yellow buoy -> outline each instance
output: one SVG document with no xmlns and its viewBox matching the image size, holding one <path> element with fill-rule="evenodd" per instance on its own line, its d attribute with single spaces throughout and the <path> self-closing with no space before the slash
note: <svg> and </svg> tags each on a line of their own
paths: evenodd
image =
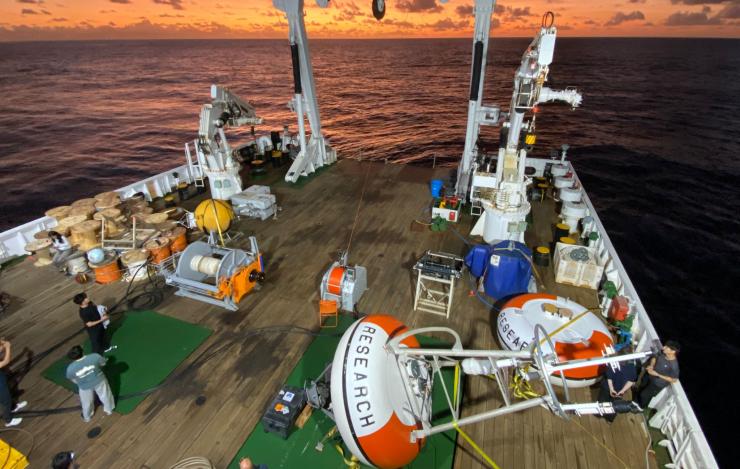
<svg viewBox="0 0 740 469">
<path fill-rule="evenodd" d="M 213 231 L 219 232 L 223 232 L 227 231 L 234 217 L 234 213 L 230 205 L 226 201 L 212 199 L 208 199 L 200 203 L 196 208 L 194 212 L 195 220 L 198 227 L 205 232 L 209 233 Z"/>
</svg>

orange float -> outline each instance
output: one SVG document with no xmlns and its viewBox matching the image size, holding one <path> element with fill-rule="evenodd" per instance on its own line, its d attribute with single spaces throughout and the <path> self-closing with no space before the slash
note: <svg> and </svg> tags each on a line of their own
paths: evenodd
<svg viewBox="0 0 740 469">
<path fill-rule="evenodd" d="M 531 347 L 534 340 L 535 325 L 542 325 L 554 345 L 553 351 L 547 342 L 543 341 L 542 348 L 547 353 L 555 352 L 561 361 L 601 357 L 606 347 L 613 347 L 613 339 L 604 321 L 585 307 L 571 300 L 550 294 L 539 293 L 519 295 L 503 305 L 497 320 L 497 333 L 500 345 L 509 350 L 525 350 Z M 600 366 L 595 365 L 571 369 L 564 372 L 568 387 L 585 387 L 595 383 L 600 374 Z M 558 375 L 552 375 L 550 381 L 558 385 L 563 384 Z"/>
<path fill-rule="evenodd" d="M 163 261 L 171 256 L 170 241 L 167 237 L 158 237 L 146 242 L 143 247 L 150 252 L 152 263 L 159 264 Z"/>
<path fill-rule="evenodd" d="M 119 266 L 117 256 L 108 256 L 101 262 L 96 264 L 90 263 L 89 265 L 92 269 L 95 275 L 95 281 L 99 284 L 108 284 L 120 280 L 122 277 L 122 271 Z"/>
<path fill-rule="evenodd" d="M 332 363 L 331 378 L 331 395 L 337 428 L 348 448 L 363 464 L 384 469 L 403 467 L 415 459 L 423 447 L 425 439 L 421 438 L 412 441 L 411 433 L 421 427 L 421 422 L 416 421 L 407 394 L 401 391 L 404 385 L 394 354 L 384 346 L 389 340 L 407 331 L 407 327 L 397 319 L 388 315 L 370 315 L 355 322 L 344 334 L 338 346 Z M 419 343 L 413 335 L 400 342 L 407 347 L 419 348 Z M 419 407 L 425 405 L 417 401 Z"/>
</svg>

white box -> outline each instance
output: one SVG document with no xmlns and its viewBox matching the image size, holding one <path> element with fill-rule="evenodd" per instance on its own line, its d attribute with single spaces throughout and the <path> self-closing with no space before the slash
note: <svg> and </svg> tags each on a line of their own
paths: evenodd
<svg viewBox="0 0 740 469">
<path fill-rule="evenodd" d="M 556 246 L 554 258 L 555 279 L 557 283 L 562 283 L 597 290 L 604 271 L 604 266 L 600 264 L 595 248 L 585 246 L 566 244 L 558 242 Z M 578 253 L 588 258 L 583 260 L 572 259 L 571 255 L 575 250 Z"/>
</svg>

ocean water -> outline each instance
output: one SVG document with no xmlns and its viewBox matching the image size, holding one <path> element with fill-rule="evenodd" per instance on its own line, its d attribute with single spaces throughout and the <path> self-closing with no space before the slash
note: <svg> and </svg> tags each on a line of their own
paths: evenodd
<svg viewBox="0 0 740 469">
<path fill-rule="evenodd" d="M 681 380 L 718 459 L 727 467 L 739 453 L 727 426 L 738 414 L 730 378 L 740 359 L 739 292 L 740 122 L 740 40 L 653 39 L 562 39 L 558 40 L 550 85 L 554 87 L 576 86 L 584 93 L 583 107 L 574 111 L 562 106 L 543 106 L 538 118 L 538 144 L 533 153 L 545 156 L 565 142 L 571 145 L 570 156 L 660 335 L 681 341 Z M 251 101 L 265 121 L 264 132 L 296 122 L 286 106 L 293 89 L 288 41 L 244 41 L 175 41 L 0 43 L 0 229 L 6 229 L 43 215 L 43 210 L 123 185 L 183 163 L 183 143 L 196 137 L 200 106 L 209 101 L 209 84 L 218 82 Z M 464 144 L 471 55 L 470 40 L 323 40 L 310 42 L 324 132 L 341 156 L 415 164 L 456 164 Z M 513 72 L 529 40 L 493 38 L 490 48 L 484 101 L 508 108 Z"/>
</svg>

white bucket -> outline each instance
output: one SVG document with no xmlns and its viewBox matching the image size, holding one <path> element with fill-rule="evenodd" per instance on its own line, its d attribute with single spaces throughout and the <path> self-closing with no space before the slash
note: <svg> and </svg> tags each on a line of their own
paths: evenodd
<svg viewBox="0 0 740 469">
<path fill-rule="evenodd" d="M 80 273 L 87 272 L 89 269 L 87 261 L 84 256 L 80 256 L 67 260 L 67 269 L 70 274 L 74 275 Z"/>
<path fill-rule="evenodd" d="M 148 267 L 141 267 L 148 261 L 145 259 L 140 261 L 134 262 L 127 264 L 127 276 L 130 281 L 137 281 L 146 279 L 148 276 Z"/>
</svg>

